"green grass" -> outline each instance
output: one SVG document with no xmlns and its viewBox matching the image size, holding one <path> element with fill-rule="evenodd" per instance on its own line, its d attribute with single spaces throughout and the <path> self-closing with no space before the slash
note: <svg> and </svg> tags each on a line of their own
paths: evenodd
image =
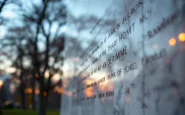
<svg viewBox="0 0 185 115">
<path fill-rule="evenodd" d="M 3 109 L 3 115 L 38 115 L 38 111 L 27 110 L 15 109 Z M 45 115 L 59 115 L 59 112 L 47 111 L 47 114 Z"/>
</svg>

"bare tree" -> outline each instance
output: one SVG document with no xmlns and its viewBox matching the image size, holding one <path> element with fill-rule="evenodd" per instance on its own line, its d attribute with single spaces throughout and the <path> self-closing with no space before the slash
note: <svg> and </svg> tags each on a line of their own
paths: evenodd
<svg viewBox="0 0 185 115">
<path fill-rule="evenodd" d="M 12 66 L 16 68 L 19 74 L 19 78 L 21 82 L 20 83 L 21 102 L 21 106 L 24 110 L 25 106 L 25 93 L 24 95 L 25 85 L 24 79 L 25 75 L 24 74 L 25 70 L 29 67 L 25 67 L 24 64 L 24 62 L 25 58 L 29 58 L 28 56 L 27 45 L 28 43 L 27 38 L 29 38 L 28 34 L 28 29 L 25 27 L 11 27 L 9 28 L 8 29 L 9 33 L 6 35 L 4 39 L 3 38 L 1 44 L 4 48 L 2 49 L 5 50 L 5 48 L 10 49 L 11 49 L 11 51 L 15 53 L 14 56 L 14 58 L 10 59 L 8 54 L 7 56 L 8 60 L 11 60 L 12 64 Z M 7 52 L 9 52 L 8 49 Z"/>
<path fill-rule="evenodd" d="M 30 47 L 31 60 L 33 68 L 33 73 L 34 77 L 38 82 L 40 86 L 40 102 L 39 115 L 46 115 L 45 111 L 47 106 L 47 101 L 49 93 L 49 91 L 53 89 L 56 86 L 61 83 L 60 79 L 57 83 L 53 84 L 52 81 L 53 76 L 57 73 L 61 75 L 62 75 L 62 71 L 61 67 L 63 64 L 64 56 L 63 58 L 64 42 L 64 35 L 62 35 L 61 30 L 62 27 L 65 23 L 65 19 L 66 15 L 65 12 L 65 8 L 61 1 L 57 0 L 53 1 L 49 0 L 44 0 L 40 3 L 42 4 L 37 5 L 33 3 L 32 6 L 33 8 L 31 13 L 25 12 L 23 14 L 24 20 L 30 24 L 33 24 L 32 28 L 34 28 L 32 30 L 35 36 L 30 41 L 29 47 Z M 40 43 L 41 44 L 45 47 L 43 49 L 39 47 Z M 54 27 L 55 31 L 53 32 Z M 48 74 L 48 76 L 45 75 Z M 35 29 L 36 31 L 33 30 Z"/>
<path fill-rule="evenodd" d="M 0 3 L 0 13 L 1 13 L 3 8 L 6 4 L 8 0 L 1 0 Z"/>
</svg>

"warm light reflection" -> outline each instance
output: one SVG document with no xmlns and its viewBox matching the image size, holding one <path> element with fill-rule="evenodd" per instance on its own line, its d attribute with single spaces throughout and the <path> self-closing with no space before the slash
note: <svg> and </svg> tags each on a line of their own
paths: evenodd
<svg viewBox="0 0 185 115">
<path fill-rule="evenodd" d="M 32 93 L 32 89 L 31 88 L 27 88 L 24 90 L 24 94 L 25 93 L 31 94 Z"/>
<path fill-rule="evenodd" d="M 175 38 L 171 38 L 169 41 L 169 45 L 171 46 L 175 46 L 176 44 L 176 39 Z"/>
<path fill-rule="evenodd" d="M 103 92 L 103 91 L 112 90 L 114 89 L 114 84 L 111 82 L 107 83 L 109 82 L 107 82 L 106 81 L 104 85 L 99 85 L 98 89 Z"/>
<path fill-rule="evenodd" d="M 9 105 L 10 103 L 10 101 L 5 101 L 5 105 Z"/>
<path fill-rule="evenodd" d="M 45 92 L 43 92 L 43 96 L 47 96 L 47 93 Z"/>
<path fill-rule="evenodd" d="M 55 87 L 54 90 L 56 92 L 59 94 L 64 94 L 68 96 L 72 96 L 72 92 L 70 91 L 65 90 L 66 87 L 68 86 L 68 81 L 66 80 L 64 80 L 63 88 L 65 88 L 63 89 L 59 86 Z M 33 93 L 32 92 L 32 88 L 26 88 L 24 91 L 24 93 L 29 94 Z M 35 89 L 35 93 L 36 95 L 40 94 L 40 90 L 39 89 Z M 47 96 L 47 93 L 45 92 L 41 93 L 44 95 L 42 96 Z"/>
<path fill-rule="evenodd" d="M 84 94 L 88 97 L 93 95 L 94 94 L 93 90 L 95 90 L 93 88 L 95 87 L 90 87 L 84 90 Z M 94 82 L 94 80 L 90 79 L 84 81 L 85 85 L 88 85 Z"/>
<path fill-rule="evenodd" d="M 61 77 L 60 74 L 55 74 L 52 79 L 53 80 L 56 82 L 61 79 L 59 78 Z"/>
<path fill-rule="evenodd" d="M 93 87 L 88 87 L 90 88 L 87 88 L 84 92 L 87 97 L 89 97 L 93 95 L 94 94 L 93 89 Z"/>
<path fill-rule="evenodd" d="M 62 90 L 62 88 L 60 87 L 55 87 L 54 91 L 60 94 L 62 94 L 62 93 L 68 96 L 72 96 L 72 92 L 66 90 Z M 24 93 L 29 94 L 33 93 L 32 92 L 32 89 L 30 88 L 26 88 L 24 91 Z M 35 93 L 37 96 L 40 92 L 40 90 L 39 89 L 35 89 Z M 42 93 L 44 94 L 42 95 L 47 96 L 47 93 L 45 92 Z"/>
<path fill-rule="evenodd" d="M 185 40 L 185 33 L 180 33 L 178 37 L 181 42 L 184 42 Z"/>
<path fill-rule="evenodd" d="M 44 75 L 46 77 L 44 78 L 49 78 L 49 71 L 46 71 Z"/>
<path fill-rule="evenodd" d="M 39 78 L 39 74 L 36 74 L 35 77 L 38 78 Z"/>
<path fill-rule="evenodd" d="M 0 88 L 3 84 L 3 81 L 1 79 L 0 82 Z"/>
<path fill-rule="evenodd" d="M 92 86 L 84 90 L 84 94 L 88 97 L 89 97 L 95 94 L 94 90 L 96 89 L 94 88 L 98 88 L 98 90 L 102 92 L 109 91 L 113 90 L 114 88 L 114 84 L 112 82 L 104 81 L 102 83 L 95 85 L 97 86 Z M 98 81 L 102 78 L 98 77 L 95 77 L 95 79 L 88 79 L 84 81 L 84 83 L 86 86 L 94 83 L 94 82 L 98 83 Z M 97 76 L 102 76 L 98 74 Z"/>
<path fill-rule="evenodd" d="M 56 91 L 60 94 L 62 94 L 62 88 L 60 88 Z"/>
<path fill-rule="evenodd" d="M 59 87 L 56 87 L 55 86 L 54 91 L 59 93 L 60 94 L 64 94 L 68 96 L 72 96 L 72 92 L 70 91 L 66 91 L 68 90 L 62 89 L 62 88 L 58 86 Z"/>
<path fill-rule="evenodd" d="M 32 88 L 26 88 L 24 91 L 24 93 L 31 94 L 32 92 Z M 35 93 L 37 96 L 40 92 L 39 89 L 35 89 Z"/>
<path fill-rule="evenodd" d="M 36 96 L 37 95 L 41 92 L 37 89 L 35 91 Z"/>
<path fill-rule="evenodd" d="M 105 91 L 106 90 L 106 86 L 105 85 L 101 85 L 97 88 L 101 91 Z"/>
<path fill-rule="evenodd" d="M 68 96 L 72 96 L 72 92 L 70 91 L 65 90 L 61 89 L 62 94 L 64 94 Z"/>
</svg>

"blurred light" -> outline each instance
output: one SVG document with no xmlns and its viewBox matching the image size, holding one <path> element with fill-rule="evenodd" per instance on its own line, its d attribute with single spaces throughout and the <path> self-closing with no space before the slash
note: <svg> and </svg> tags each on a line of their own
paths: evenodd
<svg viewBox="0 0 185 115">
<path fill-rule="evenodd" d="M 56 82 L 59 81 L 61 76 L 59 75 L 61 74 L 55 74 L 52 79 L 53 80 Z"/>
<path fill-rule="evenodd" d="M 171 46 L 175 46 L 176 44 L 176 39 L 175 38 L 171 38 L 169 41 L 169 45 Z"/>
<path fill-rule="evenodd" d="M 1 79 L 0 82 L 0 88 L 3 84 L 3 81 Z"/>
<path fill-rule="evenodd" d="M 68 96 L 72 96 L 72 92 L 71 91 L 67 91 L 67 90 L 61 88 L 61 87 L 58 86 L 54 88 L 54 91 L 58 93 L 59 94 L 64 94 Z"/>
<path fill-rule="evenodd" d="M 36 96 L 37 95 L 41 92 L 37 89 L 35 91 Z"/>
<path fill-rule="evenodd" d="M 14 73 L 16 70 L 16 68 L 12 67 L 8 68 L 6 70 L 7 73 Z"/>
<path fill-rule="evenodd" d="M 100 85 L 98 86 L 98 90 L 103 91 L 109 90 L 113 90 L 114 88 L 114 84 L 111 82 L 104 82 L 104 85 Z"/>
<path fill-rule="evenodd" d="M 16 85 L 12 83 L 11 82 L 9 89 L 11 93 L 14 93 L 16 90 Z"/>
<path fill-rule="evenodd" d="M 38 78 L 39 78 L 39 74 L 36 74 L 35 77 Z"/>
<path fill-rule="evenodd" d="M 92 96 L 94 94 L 93 89 L 93 87 L 88 87 L 90 88 L 87 88 L 84 92 L 87 97 Z"/>
<path fill-rule="evenodd" d="M 181 42 L 184 42 L 185 40 L 185 33 L 180 33 L 178 37 Z"/>
<path fill-rule="evenodd" d="M 46 71 L 44 76 L 46 77 L 44 78 L 49 78 L 49 71 Z"/>
<path fill-rule="evenodd" d="M 10 103 L 10 101 L 5 101 L 5 105 L 9 105 Z"/>
<path fill-rule="evenodd" d="M 31 88 L 27 88 L 24 90 L 24 94 L 25 93 L 31 94 L 32 93 L 32 89 Z"/>
<path fill-rule="evenodd" d="M 47 93 L 45 92 L 43 92 L 43 96 L 47 96 Z"/>
<path fill-rule="evenodd" d="M 100 85 L 99 85 L 98 89 L 101 91 L 105 91 L 107 87 L 108 87 L 110 86 Z"/>
<path fill-rule="evenodd" d="M 56 91 L 60 94 L 62 94 L 62 88 L 60 88 Z"/>
</svg>

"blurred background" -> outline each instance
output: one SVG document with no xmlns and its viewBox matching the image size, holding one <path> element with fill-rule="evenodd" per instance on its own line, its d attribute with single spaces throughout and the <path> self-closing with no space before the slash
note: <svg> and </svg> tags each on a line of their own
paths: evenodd
<svg viewBox="0 0 185 115">
<path fill-rule="evenodd" d="M 184 0 L 137 0 L 55 0 L 0 0 L 0 115 L 72 115 L 133 115 L 145 115 L 146 112 L 150 115 L 160 115 L 165 114 L 169 109 L 169 115 L 184 115 L 185 99 L 184 84 L 185 66 L 184 62 L 185 52 L 185 17 L 185 5 Z M 99 98 L 93 100 L 92 96 L 97 96 L 108 91 L 112 92 L 112 96 Z M 121 51 L 124 47 L 128 54 L 123 56 Z M 135 67 L 128 67 L 133 64 Z M 102 78 L 109 78 L 103 81 Z M 119 58 L 114 60 L 115 56 Z M 113 73 L 120 73 L 115 75 Z"/>
<path fill-rule="evenodd" d="M 59 114 L 60 105 L 62 90 L 62 83 L 61 79 L 63 75 L 62 67 L 64 63 L 64 47 L 65 36 L 64 32 L 66 23 L 66 1 L 60 0 L 0 0 L 0 105 L 1 109 L 0 111 L 4 110 L 4 112 L 0 114 L 8 115 L 17 114 L 15 115 L 21 114 L 19 110 L 34 110 L 38 113 L 32 113 L 33 114 L 45 115 L 47 110 L 53 114 Z M 26 113 L 22 113 L 23 115 L 31 112 L 29 111 Z"/>
</svg>

